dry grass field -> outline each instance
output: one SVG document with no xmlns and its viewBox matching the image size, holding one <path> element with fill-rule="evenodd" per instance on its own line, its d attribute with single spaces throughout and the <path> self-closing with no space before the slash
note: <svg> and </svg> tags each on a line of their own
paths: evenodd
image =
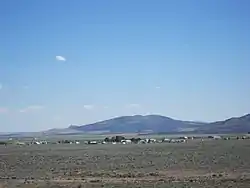
<svg viewBox="0 0 250 188">
<path fill-rule="evenodd" d="M 187 187 L 197 188 L 199 187 L 212 188 L 217 187 L 248 188 L 250 184 L 250 140 L 218 140 L 201 142 L 196 139 L 187 143 L 177 143 L 173 144 L 167 143 L 156 144 L 106 145 L 58 145 L 54 144 L 42 145 L 20 146 L 0 146 L 0 188 L 7 187 L 33 188 L 86 187 L 170 187 L 180 188 Z"/>
</svg>

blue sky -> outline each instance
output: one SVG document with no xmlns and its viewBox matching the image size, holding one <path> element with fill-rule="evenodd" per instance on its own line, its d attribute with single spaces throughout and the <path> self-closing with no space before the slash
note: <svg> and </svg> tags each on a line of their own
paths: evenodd
<svg viewBox="0 0 250 188">
<path fill-rule="evenodd" d="M 0 4 L 0 104 L 0 132 L 9 131 L 35 131 L 58 127 L 66 127 L 72 124 L 84 124 L 123 115 L 142 114 L 159 114 L 179 119 L 188 120 L 211 121 L 224 119 L 233 116 L 240 116 L 250 112 L 250 37 L 249 33 L 250 27 L 250 2 L 246 0 L 237 1 L 233 0 L 191 0 L 187 1 L 165 0 L 120 0 L 96 0 L 86 1 L 46 0 L 40 1 L 26 0 L 22 1 L 2 0 Z"/>
</svg>

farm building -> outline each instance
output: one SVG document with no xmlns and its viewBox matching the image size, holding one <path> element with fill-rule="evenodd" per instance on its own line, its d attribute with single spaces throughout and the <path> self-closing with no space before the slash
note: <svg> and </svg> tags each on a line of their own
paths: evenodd
<svg viewBox="0 0 250 188">
<path fill-rule="evenodd" d="M 124 144 L 131 144 L 133 142 L 130 140 L 121 140 L 121 143 Z"/>
<path fill-rule="evenodd" d="M 212 135 L 214 136 L 208 136 L 208 138 L 211 138 L 216 140 L 221 139 L 221 136 L 217 135 Z"/>
</svg>

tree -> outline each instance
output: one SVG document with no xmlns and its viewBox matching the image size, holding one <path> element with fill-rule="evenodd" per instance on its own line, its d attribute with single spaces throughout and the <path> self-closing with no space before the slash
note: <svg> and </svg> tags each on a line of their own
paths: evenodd
<svg viewBox="0 0 250 188">
<path fill-rule="evenodd" d="M 111 139 L 108 137 L 107 137 L 103 140 L 106 142 L 111 142 Z"/>
<path fill-rule="evenodd" d="M 122 142 L 120 141 L 125 140 L 125 137 L 121 136 L 114 136 L 109 140 L 112 142 Z"/>
<path fill-rule="evenodd" d="M 1 141 L 0 140 L 0 145 L 7 145 L 7 142 Z"/>
<path fill-rule="evenodd" d="M 116 137 L 114 135 L 111 139 L 111 142 L 116 142 Z"/>
<path fill-rule="evenodd" d="M 116 142 L 122 142 L 120 141 L 125 140 L 125 137 L 121 136 L 116 136 L 115 139 Z"/>
<path fill-rule="evenodd" d="M 140 138 L 133 138 L 132 137 L 131 142 L 136 143 L 137 143 L 142 139 Z"/>
</svg>

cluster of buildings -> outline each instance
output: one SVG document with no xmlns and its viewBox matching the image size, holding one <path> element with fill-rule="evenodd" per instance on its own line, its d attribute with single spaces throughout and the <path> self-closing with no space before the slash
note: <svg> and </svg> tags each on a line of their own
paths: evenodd
<svg viewBox="0 0 250 188">
<path fill-rule="evenodd" d="M 139 138 L 125 139 L 123 136 L 123 138 L 119 140 L 120 139 L 107 139 L 107 138 L 102 141 L 96 141 L 94 140 L 85 142 L 85 144 L 142 144 L 159 143 L 185 143 L 189 138 L 188 137 L 175 139 L 169 139 L 165 138 L 161 139 L 148 138 L 144 139 Z"/>
<path fill-rule="evenodd" d="M 160 143 L 185 143 L 189 140 L 199 140 L 204 141 L 205 139 L 208 140 L 239 140 L 250 139 L 250 136 L 237 136 L 228 137 L 224 136 L 224 137 L 217 135 L 210 135 L 212 136 L 203 137 L 184 136 L 176 138 L 166 138 L 160 139 L 148 138 L 144 139 L 138 138 L 127 139 L 123 137 L 120 139 L 114 137 L 110 139 L 106 138 L 102 141 L 97 141 L 95 140 L 83 142 L 86 144 L 141 144 Z"/>
<path fill-rule="evenodd" d="M 189 140 L 200 139 L 198 140 L 204 141 L 205 139 L 212 140 L 239 140 L 250 139 L 250 136 L 222 136 L 224 137 L 217 135 L 209 135 L 211 136 L 202 137 L 182 136 L 183 137 L 173 138 L 164 138 L 160 139 L 148 138 L 140 139 L 142 138 L 136 138 L 126 139 L 125 137 L 121 136 L 113 136 L 112 138 L 108 138 L 108 137 L 103 140 L 91 140 L 87 141 L 73 140 L 60 140 L 56 142 L 51 142 L 44 140 L 40 140 L 35 138 L 28 142 L 15 141 L 11 139 L 8 140 L 13 144 L 18 145 L 34 145 L 55 144 L 77 144 L 75 145 L 82 144 L 94 145 L 97 144 L 140 144 L 161 143 L 185 143 Z"/>
</svg>

